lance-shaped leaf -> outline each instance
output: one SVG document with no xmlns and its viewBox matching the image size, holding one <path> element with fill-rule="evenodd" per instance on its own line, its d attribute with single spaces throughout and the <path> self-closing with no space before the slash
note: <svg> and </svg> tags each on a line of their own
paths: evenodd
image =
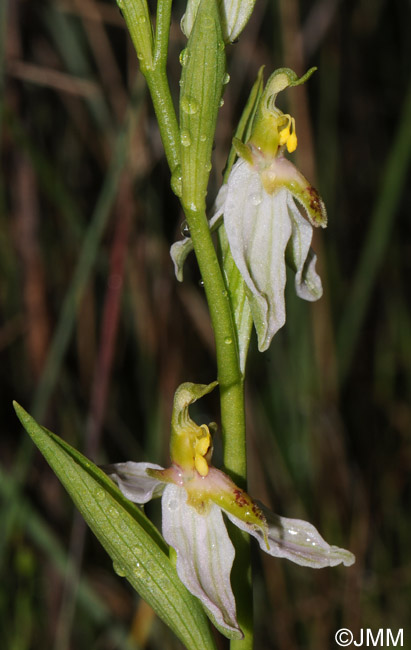
<svg viewBox="0 0 411 650">
<path fill-rule="evenodd" d="M 180 111 L 181 162 L 182 182 L 182 204 L 188 211 L 204 211 L 206 193 L 211 165 L 211 156 L 216 120 L 221 98 L 225 68 L 224 46 L 216 0 L 201 0 L 192 31 L 182 60 L 183 66 L 181 84 Z"/>
<path fill-rule="evenodd" d="M 187 590 L 178 578 L 176 571 L 167 554 L 168 548 L 160 534 L 143 512 L 126 499 L 110 479 L 96 466 L 60 438 L 39 425 L 22 407 L 15 403 L 15 410 L 21 422 L 64 486 L 88 524 L 112 559 L 115 571 L 128 580 L 131 584 L 181 640 L 185 647 L 191 650 L 216 650 L 204 612 L 200 604 Z"/>
</svg>

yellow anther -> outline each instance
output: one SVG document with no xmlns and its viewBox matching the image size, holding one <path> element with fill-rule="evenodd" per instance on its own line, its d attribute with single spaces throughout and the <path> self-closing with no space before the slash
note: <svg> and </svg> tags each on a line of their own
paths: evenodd
<svg viewBox="0 0 411 650">
<path fill-rule="evenodd" d="M 295 131 L 295 119 L 288 115 L 282 116 L 287 119 L 287 123 L 285 127 L 279 131 L 279 146 L 286 145 L 288 152 L 291 153 L 296 150 L 297 144 L 297 137 Z"/>
<path fill-rule="evenodd" d="M 286 127 L 280 131 L 279 136 L 279 145 L 281 146 L 287 143 L 289 138 L 290 138 L 290 130 L 288 125 L 287 127 Z"/>
<path fill-rule="evenodd" d="M 209 467 L 207 462 L 203 456 L 197 453 L 195 456 L 195 468 L 200 475 L 204 477 L 207 476 L 209 471 Z"/>
<path fill-rule="evenodd" d="M 289 137 L 287 141 L 287 149 L 289 153 L 291 153 L 296 150 L 297 146 L 297 137 L 295 133 L 296 132 L 292 132 Z"/>
<path fill-rule="evenodd" d="M 196 454 L 198 454 L 202 456 L 205 456 L 209 448 L 210 444 L 210 436 L 208 435 L 209 436 L 200 439 L 196 441 L 195 450 Z"/>
</svg>

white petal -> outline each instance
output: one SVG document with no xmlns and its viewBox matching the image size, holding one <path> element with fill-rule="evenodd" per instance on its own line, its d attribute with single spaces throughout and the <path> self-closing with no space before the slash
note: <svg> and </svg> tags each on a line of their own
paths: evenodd
<svg viewBox="0 0 411 650">
<path fill-rule="evenodd" d="M 193 246 L 192 239 L 187 237 L 182 240 L 177 241 L 171 246 L 170 251 L 170 255 L 172 259 L 174 266 L 175 274 L 178 281 L 181 282 L 183 281 L 183 269 L 185 261 L 189 253 L 193 250 Z"/>
<path fill-rule="evenodd" d="M 249 525 L 228 513 L 226 514 L 234 524 L 257 539 L 262 550 L 273 556 L 288 559 L 300 565 L 315 568 L 323 568 L 329 566 L 335 566 L 342 563 L 346 566 L 352 565 L 355 561 L 355 556 L 347 550 L 334 546 L 329 545 L 321 536 L 314 526 L 302 520 L 285 518 L 274 514 L 259 502 L 257 502 L 266 518 L 268 526 L 268 549 L 263 531 L 259 529 L 254 529 Z"/>
<path fill-rule="evenodd" d="M 291 194 L 288 193 L 287 199 L 287 203 L 289 214 L 292 224 L 292 235 L 288 243 L 286 254 L 287 263 L 295 272 L 295 287 L 297 295 L 301 298 L 310 301 L 318 300 L 322 295 L 322 285 L 321 280 L 315 270 L 315 266 L 317 258 L 310 248 L 312 239 L 313 229 L 311 225 L 302 215 Z"/>
<path fill-rule="evenodd" d="M 273 336 L 285 324 L 285 313 L 284 290 L 286 280 L 285 259 L 285 250 L 291 235 L 291 223 L 287 205 L 287 190 L 282 189 L 270 196 L 263 188 L 260 173 L 256 171 L 244 160 L 240 159 L 233 167 L 228 182 L 228 190 L 224 208 L 224 222 L 231 251 L 235 262 L 250 292 L 249 300 L 258 337 L 258 346 L 260 351 L 267 350 Z"/>
<path fill-rule="evenodd" d="M 216 625 L 233 638 L 242 638 L 242 634 L 237 622 L 235 601 L 230 582 L 230 574 L 235 552 L 224 523 L 221 510 L 213 503 L 205 515 L 199 514 L 195 508 L 187 504 L 187 493 L 184 488 L 169 483 L 165 488 L 162 500 L 162 530 L 165 541 L 177 551 L 177 572 L 181 580 L 190 592 L 201 600 Z"/>
<path fill-rule="evenodd" d="M 147 476 L 146 469 L 156 469 L 163 470 L 161 466 L 150 463 L 138 463 L 129 461 L 109 466 L 106 471 L 112 480 L 116 482 L 119 488 L 126 498 L 136 503 L 142 504 L 146 503 L 155 497 L 161 496 L 164 490 L 165 484 L 157 479 Z"/>
</svg>

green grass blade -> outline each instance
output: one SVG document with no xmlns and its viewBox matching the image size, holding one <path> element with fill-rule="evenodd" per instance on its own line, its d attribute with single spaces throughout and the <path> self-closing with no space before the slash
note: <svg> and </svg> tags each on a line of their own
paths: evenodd
<svg viewBox="0 0 411 650">
<path fill-rule="evenodd" d="M 339 359 L 340 375 L 341 383 L 345 379 L 349 370 L 362 324 L 364 319 L 374 283 L 386 249 L 402 189 L 406 181 L 409 163 L 411 156 L 411 85 L 410 83 L 400 122 L 386 166 L 380 192 L 377 198 L 368 233 L 362 254 L 349 296 L 347 305 L 339 326 L 337 345 Z"/>
</svg>

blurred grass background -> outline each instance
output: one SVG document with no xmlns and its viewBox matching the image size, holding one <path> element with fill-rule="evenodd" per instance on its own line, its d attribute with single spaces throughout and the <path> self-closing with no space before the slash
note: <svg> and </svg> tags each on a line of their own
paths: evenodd
<svg viewBox="0 0 411 650">
<path fill-rule="evenodd" d="M 0 5 L 0 135 L 2 172 L 0 179 L 0 410 L 2 426 L 0 441 L 0 635 L 6 650 L 107 650 L 117 648 L 177 649 L 182 647 L 117 575 L 96 540 L 87 532 L 54 475 L 19 428 L 10 403 L 15 398 L 43 423 L 98 462 L 147 459 L 167 464 L 170 405 L 176 387 L 181 381 L 211 382 L 215 377 L 212 333 L 194 259 L 189 261 L 184 284 L 176 284 L 167 250 L 180 234 L 182 212 L 169 187 L 169 177 L 150 102 L 120 13 L 113 3 L 100 0 L 7 0 Z M 294 160 L 326 199 L 330 227 L 315 240 L 325 289 L 323 301 L 310 305 L 296 299 L 289 277 L 287 323 L 265 356 L 257 354 L 253 341 L 247 386 L 250 492 L 283 515 L 311 520 L 327 539 L 357 553 L 355 567 L 310 571 L 255 552 L 256 650 L 325 650 L 336 647 L 334 635 L 338 628 L 404 630 L 404 648 L 411 644 L 409 617 L 411 597 L 411 405 L 410 221 L 411 79 L 410 5 L 400 0 L 299 0 L 257 1 L 253 17 L 239 42 L 228 49 L 229 82 L 218 126 L 210 202 L 215 198 L 235 124 L 260 65 L 266 64 L 266 78 L 275 67 L 290 66 L 300 74 L 314 64 L 320 69 L 306 86 L 294 89 L 278 102 L 296 117 L 299 145 Z M 185 43 L 178 25 L 185 3 L 175 2 L 171 32 L 169 74 L 176 97 L 180 72 L 178 56 Z M 218 418 L 218 399 L 211 395 L 196 411 L 201 422 Z M 159 524 L 158 507 L 147 509 Z"/>
</svg>

